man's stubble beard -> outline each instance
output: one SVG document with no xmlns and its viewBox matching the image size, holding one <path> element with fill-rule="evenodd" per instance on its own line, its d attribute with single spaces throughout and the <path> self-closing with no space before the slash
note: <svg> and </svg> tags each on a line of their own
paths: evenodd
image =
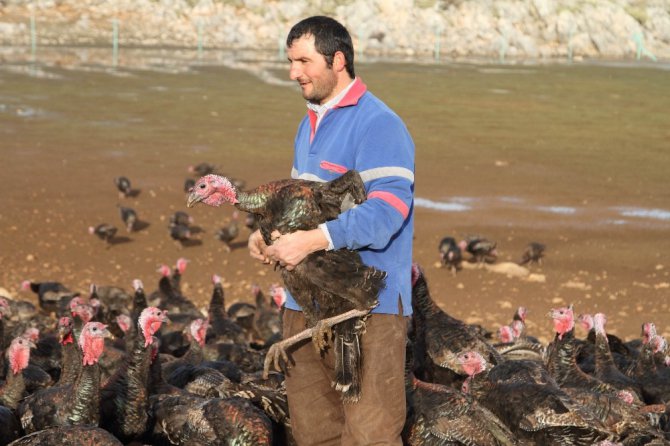
<svg viewBox="0 0 670 446">
<path fill-rule="evenodd" d="M 332 71 L 329 76 L 317 85 L 313 80 L 312 83 L 313 90 L 311 94 L 304 95 L 304 99 L 311 103 L 318 105 L 322 105 L 322 101 L 330 96 L 334 90 L 337 84 L 337 77 Z"/>
</svg>

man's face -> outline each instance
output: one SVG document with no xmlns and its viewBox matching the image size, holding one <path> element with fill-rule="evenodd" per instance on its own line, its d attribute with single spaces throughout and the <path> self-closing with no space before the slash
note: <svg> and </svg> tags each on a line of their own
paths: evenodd
<svg viewBox="0 0 670 446">
<path fill-rule="evenodd" d="M 290 70 L 289 75 L 291 80 L 296 80 L 299 84 L 301 88 L 303 97 L 308 101 L 317 104 L 324 104 L 334 96 L 335 88 L 337 84 L 337 77 L 335 72 L 332 67 L 328 67 L 324 56 L 318 53 L 314 44 L 314 36 L 310 35 L 305 35 L 293 41 L 291 46 L 287 50 L 287 54 L 290 64 Z"/>
</svg>

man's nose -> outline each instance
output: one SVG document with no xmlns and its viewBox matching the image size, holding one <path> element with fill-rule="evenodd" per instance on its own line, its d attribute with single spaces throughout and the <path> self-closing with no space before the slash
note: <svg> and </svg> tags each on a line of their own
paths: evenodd
<svg viewBox="0 0 670 446">
<path fill-rule="evenodd" d="M 289 72 L 289 76 L 291 80 L 296 80 L 300 77 L 301 73 L 301 70 L 295 64 L 291 64 L 291 66 Z"/>
</svg>

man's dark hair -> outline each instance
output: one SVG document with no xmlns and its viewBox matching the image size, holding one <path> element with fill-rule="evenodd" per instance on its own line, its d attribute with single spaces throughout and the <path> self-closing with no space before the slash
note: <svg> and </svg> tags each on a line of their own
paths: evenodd
<svg viewBox="0 0 670 446">
<path fill-rule="evenodd" d="M 314 16 L 305 19 L 299 22 L 291 28 L 286 41 L 287 47 L 291 47 L 294 40 L 298 39 L 306 35 L 310 35 L 314 36 L 315 44 L 315 48 L 319 54 L 323 55 L 329 67 L 331 67 L 333 62 L 334 56 L 337 51 L 341 51 L 344 55 L 345 59 L 346 69 L 351 78 L 355 78 L 354 63 L 354 55 L 352 39 L 349 33 L 345 27 L 337 21 L 329 17 L 323 16 Z"/>
</svg>

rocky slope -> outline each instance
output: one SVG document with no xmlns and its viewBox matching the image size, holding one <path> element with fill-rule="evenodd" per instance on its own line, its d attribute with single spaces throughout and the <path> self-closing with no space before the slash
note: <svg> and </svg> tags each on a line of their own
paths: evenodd
<svg viewBox="0 0 670 446">
<path fill-rule="evenodd" d="M 358 53 L 374 56 L 395 56 L 457 58 L 484 57 L 530 59 L 574 58 L 633 59 L 637 57 L 652 59 L 670 59 L 670 0 L 304 0 L 46 0 L 0 0 L 0 43 L 4 45 L 27 46 L 31 44 L 31 17 L 33 17 L 37 45 L 111 45 L 114 23 L 118 26 L 119 46 L 162 46 L 259 49 L 281 51 L 284 37 L 292 24 L 301 18 L 316 14 L 332 15 L 343 22 L 353 34 Z"/>
</svg>

